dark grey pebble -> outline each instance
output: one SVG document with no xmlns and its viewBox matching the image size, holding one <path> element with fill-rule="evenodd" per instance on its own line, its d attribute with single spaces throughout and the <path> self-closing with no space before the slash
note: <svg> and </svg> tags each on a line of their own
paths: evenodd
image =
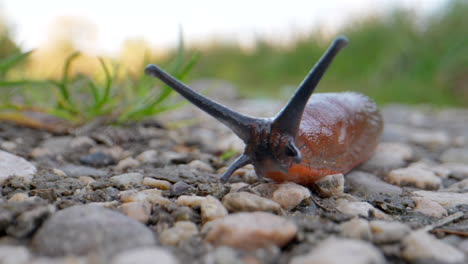
<svg viewBox="0 0 468 264">
<path fill-rule="evenodd" d="M 95 167 L 100 167 L 115 164 L 116 160 L 110 155 L 99 151 L 94 153 L 83 156 L 80 158 L 80 162 L 83 164 Z"/>
<path fill-rule="evenodd" d="M 108 257 L 124 250 L 140 247 L 151 246 L 155 244 L 155 239 L 151 230 L 141 223 L 122 214 L 100 206 L 92 205 L 80 205 L 70 207 L 56 213 L 49 218 L 34 236 L 32 243 L 33 248 L 41 255 L 51 256 L 78 255 L 85 255 L 94 254 Z"/>
</svg>

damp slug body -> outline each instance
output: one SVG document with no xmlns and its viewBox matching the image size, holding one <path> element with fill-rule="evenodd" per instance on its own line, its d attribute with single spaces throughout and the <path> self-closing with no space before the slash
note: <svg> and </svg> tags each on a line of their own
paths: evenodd
<svg viewBox="0 0 468 264">
<path fill-rule="evenodd" d="M 290 181 L 305 185 L 312 184 L 326 175 L 338 173 L 345 173 L 361 163 L 369 159 L 378 143 L 383 127 L 383 121 L 375 103 L 365 95 L 353 92 L 316 94 L 311 97 L 316 86 L 338 52 L 346 46 L 348 41 L 345 37 L 338 37 L 306 77 L 285 107 L 274 118 L 257 118 L 244 115 L 234 111 L 197 93 L 155 65 L 148 65 L 145 70 L 146 74 L 159 78 L 192 103 L 230 128 L 246 145 L 244 153 L 232 164 L 220 178 L 221 182 L 226 182 L 234 171 L 248 164 L 252 164 L 258 177 L 266 177 L 278 182 Z"/>
</svg>

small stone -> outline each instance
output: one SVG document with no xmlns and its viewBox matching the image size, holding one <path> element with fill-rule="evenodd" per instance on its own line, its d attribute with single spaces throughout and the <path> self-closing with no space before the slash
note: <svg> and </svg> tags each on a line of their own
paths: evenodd
<svg viewBox="0 0 468 264">
<path fill-rule="evenodd" d="M 414 191 L 413 194 L 417 197 L 421 197 L 426 199 L 431 200 L 439 204 L 444 207 L 448 207 L 448 208 L 457 206 L 459 205 L 468 204 L 468 195 L 460 193 L 446 192 L 423 191 L 422 191 Z"/>
<path fill-rule="evenodd" d="M 157 150 L 148 150 L 143 152 L 136 157 L 137 160 L 144 164 L 148 164 L 155 163 L 159 162 Z"/>
<path fill-rule="evenodd" d="M 53 173 L 59 176 L 64 178 L 67 177 L 67 174 L 63 171 L 59 169 L 55 168 L 53 168 L 52 171 Z"/>
<path fill-rule="evenodd" d="M 169 181 L 161 180 L 156 179 L 148 177 L 145 177 L 142 182 L 143 185 L 152 188 L 157 188 L 161 190 L 168 190 L 170 189 L 172 185 Z"/>
<path fill-rule="evenodd" d="M 111 183 L 112 183 L 118 186 L 122 186 L 139 185 L 141 184 L 143 179 L 143 175 L 139 173 L 125 173 L 127 174 L 123 174 L 111 177 L 110 179 Z"/>
<path fill-rule="evenodd" d="M 382 264 L 386 263 L 384 257 L 376 247 L 369 243 L 360 240 L 348 239 L 340 239 L 332 237 L 318 244 L 311 252 L 306 255 L 294 257 L 290 263 L 293 264 L 340 264 L 344 263 L 349 264 L 361 264 L 365 263 L 370 264 Z"/>
<path fill-rule="evenodd" d="M 7 228 L 6 233 L 11 236 L 18 238 L 24 238 L 31 235 L 42 223 L 45 219 L 55 211 L 55 207 L 52 205 L 46 205 L 40 206 L 23 212 L 18 216 L 16 218 L 13 225 L 11 225 Z"/>
<path fill-rule="evenodd" d="M 52 137 L 47 139 L 40 144 L 40 146 L 32 150 L 31 155 L 36 158 L 48 155 L 57 155 L 61 154 L 65 152 L 69 149 L 71 140 L 72 140 L 72 137 L 66 136 L 62 136 L 64 137 Z"/>
<path fill-rule="evenodd" d="M 340 196 L 343 194 L 344 188 L 344 178 L 343 174 L 339 173 L 339 174 L 328 175 L 324 177 L 315 183 L 315 188 L 321 197 L 327 197 L 325 198 L 336 196 Z"/>
<path fill-rule="evenodd" d="M 443 154 L 439 157 L 441 161 L 447 163 L 453 163 L 468 164 L 468 148 L 451 148 L 442 153 Z"/>
<path fill-rule="evenodd" d="M 21 157 L 0 150 L 0 186 L 2 186 L 6 179 L 12 176 L 20 177 L 21 178 L 28 182 L 32 180 L 37 170 L 35 166 Z"/>
<path fill-rule="evenodd" d="M 354 171 L 346 175 L 346 189 L 354 194 L 358 194 L 359 196 L 374 195 L 384 194 L 393 196 L 394 195 L 399 195 L 402 193 L 402 189 L 399 187 L 385 182 L 376 176 L 372 174 L 364 172 L 358 171 Z"/>
<path fill-rule="evenodd" d="M 369 222 L 363 219 L 359 218 L 354 218 L 349 221 L 345 222 L 340 225 L 342 235 L 347 238 L 363 240 L 370 240 L 372 237 L 372 233 L 370 227 Z"/>
<path fill-rule="evenodd" d="M 179 196 L 176 201 L 176 204 L 180 206 L 187 206 L 191 208 L 196 208 L 200 207 L 202 203 L 206 198 L 204 197 L 192 195 L 181 195 L 183 196 Z"/>
<path fill-rule="evenodd" d="M 442 131 L 428 131 L 416 130 L 411 133 L 409 138 L 410 142 L 426 147 L 430 149 L 438 149 L 446 147 L 450 144 L 450 139 L 446 132 Z"/>
<path fill-rule="evenodd" d="M 80 158 L 80 162 L 85 165 L 87 165 L 95 167 L 100 167 L 105 166 L 112 165 L 116 163 L 116 160 L 110 155 L 104 152 L 98 151 L 99 152 L 94 152 L 94 153 L 83 156 Z"/>
<path fill-rule="evenodd" d="M 448 188 L 444 189 L 444 191 L 457 192 L 461 193 L 465 193 L 468 192 L 468 179 L 466 179 L 461 181 L 460 181 L 449 186 Z"/>
<path fill-rule="evenodd" d="M 229 193 L 223 197 L 222 202 L 226 209 L 231 212 L 248 212 L 259 211 L 274 212 L 278 214 L 283 214 L 281 207 L 278 203 L 251 193 L 245 192 L 239 192 L 237 193 Z"/>
<path fill-rule="evenodd" d="M 159 237 L 160 241 L 163 245 L 176 246 L 181 242 L 186 240 L 193 236 L 198 234 L 198 230 L 197 226 L 193 223 L 189 221 L 180 221 L 175 223 L 174 227 L 165 230 L 161 233 Z"/>
<path fill-rule="evenodd" d="M 92 183 L 96 181 L 91 177 L 87 176 L 81 176 L 77 178 L 79 179 L 78 180 L 83 183 L 87 185 L 91 184 Z"/>
<path fill-rule="evenodd" d="M 162 194 L 161 190 L 157 189 L 148 189 L 146 190 L 140 191 L 138 192 L 134 190 L 122 191 L 119 195 L 120 200 L 124 203 L 135 202 L 147 202 L 152 204 L 156 204 L 165 205 L 174 204 L 170 200 L 162 196 Z"/>
<path fill-rule="evenodd" d="M 210 221 L 227 216 L 228 212 L 221 202 L 213 196 L 210 195 L 201 201 L 201 212 L 202 222 L 203 224 Z"/>
<path fill-rule="evenodd" d="M 214 172 L 214 169 L 208 164 L 202 161 L 198 160 L 192 160 L 188 165 L 193 168 L 198 169 L 198 170 L 207 172 L 212 173 Z"/>
<path fill-rule="evenodd" d="M 424 198 L 420 197 L 414 197 L 412 198 L 415 202 L 415 204 L 414 211 L 428 216 L 440 218 L 444 216 L 447 216 L 448 214 L 447 210 L 443 208 L 440 204 L 429 199 Z"/>
<path fill-rule="evenodd" d="M 102 170 L 103 169 L 98 169 L 86 166 L 82 166 L 69 164 L 59 168 L 61 171 L 65 172 L 67 176 L 77 178 L 81 176 L 89 176 L 95 178 L 101 178 L 107 175 L 106 171 Z"/>
<path fill-rule="evenodd" d="M 141 264 L 152 264 L 156 263 L 173 264 L 177 264 L 179 263 L 173 254 L 168 250 L 164 248 L 160 247 L 143 247 L 141 248 L 137 248 L 124 251 L 113 258 L 111 264 L 132 264 L 136 263 Z"/>
<path fill-rule="evenodd" d="M 233 183 L 229 184 L 230 190 L 230 192 L 237 192 L 241 189 L 247 186 L 248 186 L 250 185 L 244 182 L 235 182 L 237 183 Z"/>
<path fill-rule="evenodd" d="M 142 202 L 130 202 L 128 203 L 123 203 L 120 207 L 120 209 L 123 213 L 131 218 L 143 223 L 147 223 L 149 219 L 151 212 L 151 207 L 148 203 Z"/>
<path fill-rule="evenodd" d="M 408 234 L 412 230 L 404 224 L 399 222 L 391 221 L 374 220 L 370 222 L 370 227 L 372 231 L 373 242 L 378 244 L 387 243 L 394 243 L 399 241 Z"/>
<path fill-rule="evenodd" d="M 249 164 L 237 170 L 232 174 L 231 179 L 236 178 L 243 182 L 250 184 L 257 182 L 257 176 L 254 169 L 252 165 Z M 227 169 L 229 167 L 224 167 L 220 169 L 217 172 L 218 175 L 222 175 Z"/>
<path fill-rule="evenodd" d="M 23 264 L 30 263 L 31 254 L 30 254 L 28 249 L 26 247 L 22 246 L 0 245 L 0 263 L 5 264 Z"/>
<path fill-rule="evenodd" d="M 255 212 L 251 213 L 237 213 L 228 215 L 223 218 L 217 219 L 204 226 L 207 230 L 206 240 L 211 243 L 218 246 L 223 245 L 250 250 L 274 245 L 281 247 L 285 245 L 295 237 L 298 229 L 295 223 L 282 217 L 270 213 L 262 212 Z"/>
<path fill-rule="evenodd" d="M 121 171 L 126 171 L 126 170 L 138 167 L 140 164 L 141 163 L 137 160 L 131 157 L 128 157 L 118 162 L 118 163 L 116 166 L 116 170 Z"/>
<path fill-rule="evenodd" d="M 24 193 L 15 193 L 15 194 L 11 196 L 8 200 L 10 202 L 22 202 L 28 200 L 29 198 L 28 194 Z"/>
<path fill-rule="evenodd" d="M 380 143 L 377 147 L 374 155 L 367 161 L 361 165 L 361 168 L 366 171 L 375 171 L 388 170 L 403 167 L 407 161 L 413 158 L 413 152 L 410 146 L 405 144 L 399 143 Z"/>
<path fill-rule="evenodd" d="M 172 185 L 171 189 L 171 193 L 176 196 L 179 196 L 183 194 L 189 193 L 193 188 L 192 186 L 182 181 L 179 181 Z"/>
<path fill-rule="evenodd" d="M 409 167 L 407 168 L 397 169 L 390 172 L 388 176 L 388 180 L 390 183 L 402 186 L 407 186 L 416 187 L 421 189 L 432 190 L 436 190 L 440 188 L 442 182 L 441 178 L 437 177 L 434 172 L 424 169 L 416 167 Z"/>
<path fill-rule="evenodd" d="M 69 144 L 70 148 L 75 149 L 90 148 L 95 146 L 96 144 L 96 142 L 92 139 L 86 136 L 79 136 L 72 139 Z"/>
<path fill-rule="evenodd" d="M 465 255 L 461 251 L 454 247 L 437 239 L 433 236 L 421 230 L 410 233 L 402 242 L 403 246 L 402 255 L 405 260 L 412 262 L 426 261 L 429 260 L 436 261 L 439 263 L 464 263 Z"/>
<path fill-rule="evenodd" d="M 309 198 L 311 194 L 310 193 L 309 189 L 295 183 L 283 183 L 277 185 L 277 189 L 272 193 L 271 199 L 276 202 L 284 209 L 289 211 L 294 208 L 298 205 L 305 199 Z"/>
<path fill-rule="evenodd" d="M 83 255 L 96 254 L 100 255 L 103 254 L 109 256 L 129 249 L 154 245 L 155 241 L 151 230 L 141 223 L 122 214 L 103 207 L 92 205 L 79 205 L 66 208 L 52 215 L 41 227 L 35 234 L 32 241 L 32 246 L 36 249 L 38 253 L 46 256 Z"/>
<path fill-rule="evenodd" d="M 344 199 L 340 199 L 338 202 L 336 209 L 341 212 L 352 216 L 374 217 L 380 219 L 387 219 L 390 217 L 384 213 L 371 205 L 367 202 L 350 202 Z"/>
<path fill-rule="evenodd" d="M 450 176 L 459 180 L 465 179 L 468 178 L 468 164 L 450 163 L 445 163 L 440 166 L 446 168 L 450 171 Z"/>
<path fill-rule="evenodd" d="M 4 141 L 0 143 L 0 148 L 1 148 L 7 151 L 12 151 L 16 149 L 17 148 L 17 144 L 14 142 L 8 141 Z"/>
<path fill-rule="evenodd" d="M 439 165 L 431 165 L 427 164 L 424 162 L 416 162 L 411 164 L 410 164 L 409 168 L 419 168 L 424 170 L 428 170 L 434 172 L 434 174 L 441 178 L 446 179 L 450 175 L 450 171 L 449 169 Z"/>
</svg>

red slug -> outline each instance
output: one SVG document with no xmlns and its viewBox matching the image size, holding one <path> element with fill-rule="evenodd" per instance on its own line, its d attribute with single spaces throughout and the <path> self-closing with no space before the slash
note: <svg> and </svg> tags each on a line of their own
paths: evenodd
<svg viewBox="0 0 468 264">
<path fill-rule="evenodd" d="M 226 182 L 234 171 L 248 164 L 252 164 L 258 177 L 267 177 L 278 182 L 290 181 L 305 185 L 312 184 L 326 175 L 338 173 L 346 173 L 356 166 L 370 158 L 379 140 L 383 127 L 383 121 L 375 103 L 365 95 L 353 92 L 317 94 L 311 97 L 316 86 L 338 52 L 348 44 L 346 37 L 338 37 L 306 77 L 285 107 L 274 118 L 256 118 L 244 115 L 234 111 L 197 93 L 155 65 L 147 65 L 145 73 L 160 79 L 192 103 L 230 128 L 239 137 L 246 143 L 245 152 L 232 164 L 220 178 L 221 182 Z"/>
</svg>

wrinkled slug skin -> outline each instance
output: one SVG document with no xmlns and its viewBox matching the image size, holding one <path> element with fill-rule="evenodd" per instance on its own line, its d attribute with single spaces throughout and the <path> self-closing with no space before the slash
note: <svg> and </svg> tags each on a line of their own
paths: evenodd
<svg viewBox="0 0 468 264">
<path fill-rule="evenodd" d="M 378 144 L 383 127 L 383 121 L 376 105 L 371 99 L 364 95 L 352 92 L 343 93 L 323 93 L 314 94 L 308 102 L 303 114 L 298 134 L 295 139 L 297 145 L 300 149 L 302 154 L 301 164 L 293 164 L 286 173 L 275 171 L 266 171 L 265 176 L 279 182 L 290 181 L 306 185 L 312 184 L 326 175 L 338 173 L 346 173 L 356 166 L 370 158 Z"/>
</svg>

